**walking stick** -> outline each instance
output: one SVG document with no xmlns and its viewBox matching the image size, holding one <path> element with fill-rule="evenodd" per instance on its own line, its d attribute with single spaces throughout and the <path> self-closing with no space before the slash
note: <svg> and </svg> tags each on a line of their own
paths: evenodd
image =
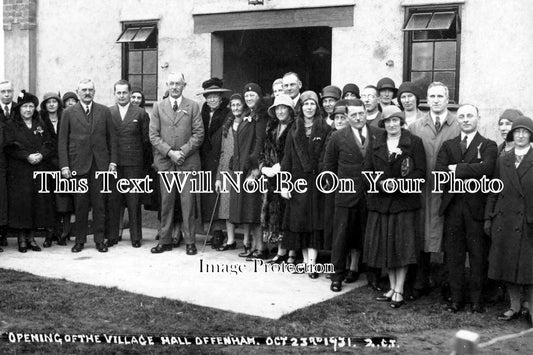
<svg viewBox="0 0 533 355">
<path fill-rule="evenodd" d="M 203 244 L 202 253 L 204 252 L 209 234 L 211 229 L 215 214 L 219 199 L 220 195 L 220 192 L 217 192 L 217 194 L 215 202 L 211 216 L 208 228 L 206 235 L 206 237 Z"/>
</svg>

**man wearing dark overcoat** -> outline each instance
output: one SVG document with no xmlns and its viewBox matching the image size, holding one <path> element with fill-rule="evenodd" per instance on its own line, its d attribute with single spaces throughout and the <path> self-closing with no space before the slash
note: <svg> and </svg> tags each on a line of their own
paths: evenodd
<svg viewBox="0 0 533 355">
<path fill-rule="evenodd" d="M 186 85 L 183 73 L 172 73 L 168 75 L 167 84 L 169 91 L 169 97 L 158 103 L 154 104 L 149 129 L 150 140 L 155 149 L 154 154 L 154 165 L 160 174 L 161 202 L 161 222 L 160 237 L 158 245 L 151 249 L 151 253 L 161 253 L 172 250 L 172 231 L 174 223 L 174 204 L 178 192 L 175 185 L 169 191 L 163 180 L 166 172 L 177 172 L 182 173 L 181 179 L 185 179 L 185 174 L 199 171 L 201 167 L 199 149 L 204 137 L 204 128 L 198 103 L 182 96 L 182 92 Z M 195 218 L 196 200 L 196 194 L 191 192 L 193 175 L 189 175 L 183 185 L 180 194 L 180 199 L 183 219 L 182 226 L 183 237 L 187 245 L 186 250 L 187 255 L 194 255 L 198 252 L 195 245 L 196 239 L 196 222 Z M 167 174 L 168 181 L 173 179 Z"/>
<path fill-rule="evenodd" d="M 7 246 L 7 241 L 6 237 L 7 231 L 7 209 L 8 207 L 7 200 L 8 202 L 6 186 L 6 163 L 5 156 L 3 156 L 3 149 L 1 143 L 0 144 L 0 246 Z M 13 108 L 15 104 L 13 101 L 13 86 L 11 82 L 6 80 L 0 81 L 0 141 L 3 139 L 3 132 L 6 122 L 15 116 Z"/>
<path fill-rule="evenodd" d="M 87 193 L 75 193 L 76 241 L 71 252 L 81 252 L 87 239 L 88 227 L 88 214 L 91 206 L 93 211 L 93 228 L 96 247 L 99 252 L 107 252 L 108 249 L 104 242 L 105 216 L 105 203 L 104 194 L 100 192 L 103 186 L 103 176 L 96 178 L 97 172 L 116 171 L 117 153 L 117 145 L 116 136 L 109 109 L 105 106 L 94 102 L 95 86 L 91 79 L 84 79 L 79 82 L 77 92 L 80 101 L 68 109 L 63 114 L 58 139 L 58 152 L 62 178 L 74 177 L 79 181 L 86 178 L 88 189 Z"/>
<path fill-rule="evenodd" d="M 124 80 L 120 80 L 114 84 L 115 99 L 117 103 L 109 108 L 117 137 L 118 160 L 117 165 L 117 178 L 112 180 L 112 193 L 110 197 L 108 215 L 108 235 L 107 247 L 117 244 L 119 239 L 120 217 L 124 201 L 128 210 L 130 225 L 130 238 L 133 247 L 137 248 L 141 246 L 142 232 L 141 203 L 140 198 L 142 194 L 138 191 L 133 191 L 121 193 L 115 183 L 117 179 L 130 179 L 130 183 L 126 188 L 135 188 L 131 181 L 144 178 L 145 158 L 144 152 L 151 146 L 148 138 L 149 117 L 145 110 L 130 103 L 131 86 L 129 82 Z"/>
<path fill-rule="evenodd" d="M 487 260 L 487 237 L 483 232 L 484 212 L 488 193 L 479 192 L 450 192 L 451 184 L 448 184 L 443 193 L 439 213 L 444 216 L 444 239 L 445 261 L 447 269 L 452 301 L 448 306 L 447 310 L 454 313 L 464 308 L 465 299 L 463 292 L 465 285 L 465 263 L 467 252 L 469 257 L 470 271 L 470 281 L 468 285 L 472 312 L 483 312 L 483 307 L 481 303 L 481 291 L 486 269 L 485 264 Z M 482 136 L 478 131 L 479 113 L 477 107 L 467 104 L 461 106 L 456 113 L 461 133 L 453 139 L 445 141 L 437 155 L 436 171 L 441 172 L 455 173 L 455 179 L 460 179 L 462 183 L 470 179 L 474 179 L 480 182 L 483 177 L 490 178 L 494 172 L 497 156 L 497 146 L 495 142 Z M 456 189 L 458 183 L 452 183 Z M 435 187 L 440 189 L 439 184 Z"/>
</svg>

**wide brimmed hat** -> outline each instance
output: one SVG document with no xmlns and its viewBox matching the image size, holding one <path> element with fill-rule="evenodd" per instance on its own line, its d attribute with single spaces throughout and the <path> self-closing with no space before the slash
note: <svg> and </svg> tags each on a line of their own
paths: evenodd
<svg viewBox="0 0 533 355">
<path fill-rule="evenodd" d="M 34 95 L 25 91 L 26 90 L 21 90 L 21 91 L 18 96 L 17 101 L 15 108 L 16 109 L 20 108 L 23 105 L 27 103 L 33 103 L 36 108 L 38 107 L 39 102 L 38 98 Z"/>
<path fill-rule="evenodd" d="M 382 113 L 382 114 L 378 122 L 378 127 L 383 128 L 386 120 L 395 117 L 399 118 L 402 126 L 405 122 L 405 115 L 397 106 L 391 105 L 387 105 L 389 106 L 384 107 Z"/>
<path fill-rule="evenodd" d="M 521 117 L 517 117 L 513 123 L 511 130 L 507 133 L 506 141 L 513 141 L 513 134 L 514 130 L 521 128 L 525 129 L 529 131 L 531 135 L 530 140 L 533 139 L 533 120 L 530 118 L 526 116 L 519 116 Z"/>
<path fill-rule="evenodd" d="M 359 87 L 355 84 L 351 83 L 347 83 L 343 88 L 342 92 L 342 96 L 344 99 L 345 94 L 349 92 L 353 93 L 359 100 L 360 98 L 360 91 Z"/>
<path fill-rule="evenodd" d="M 505 119 L 513 123 L 517 118 L 523 116 L 523 114 L 520 110 L 514 109 L 506 109 L 501 115 L 498 120 L 498 125 L 502 119 Z"/>
<path fill-rule="evenodd" d="M 210 94 L 214 93 L 221 94 L 228 92 L 231 92 L 231 90 L 222 88 L 223 84 L 223 81 L 218 78 L 214 77 L 212 78 L 207 80 L 202 83 L 202 88 L 205 90 L 201 92 L 196 95 L 202 95 L 205 97 Z"/>
<path fill-rule="evenodd" d="M 393 90 L 394 94 L 393 96 L 396 97 L 398 90 L 395 86 L 395 84 L 393 80 L 390 78 L 386 77 L 379 80 L 376 86 L 378 90 L 378 94 L 381 90 L 388 89 Z"/>
<path fill-rule="evenodd" d="M 50 99 L 56 99 L 60 107 L 61 105 L 62 107 L 62 102 L 60 97 L 58 93 L 50 92 L 48 92 L 44 94 L 43 99 L 40 104 L 41 110 L 45 110 L 45 106 L 47 101 Z"/>
<path fill-rule="evenodd" d="M 276 118 L 275 110 L 277 106 L 282 105 L 289 107 L 292 112 L 294 113 L 294 104 L 292 100 L 289 95 L 285 94 L 281 94 L 276 97 L 275 98 L 274 103 L 269 107 L 268 112 L 269 116 L 273 118 Z"/>
<path fill-rule="evenodd" d="M 337 100 L 339 100 L 341 97 L 342 92 L 341 91 L 337 86 L 330 85 L 323 88 L 322 91 L 321 95 L 321 99 L 328 98 L 333 98 Z"/>
</svg>

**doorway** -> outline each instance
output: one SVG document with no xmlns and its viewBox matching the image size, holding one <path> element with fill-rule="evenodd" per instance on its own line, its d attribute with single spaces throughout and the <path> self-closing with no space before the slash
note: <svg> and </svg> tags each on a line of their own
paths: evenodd
<svg viewBox="0 0 533 355">
<path fill-rule="evenodd" d="M 265 95 L 272 93 L 271 84 L 277 78 L 282 77 L 284 73 L 291 71 L 298 73 L 303 84 L 302 91 L 311 90 L 319 93 L 322 88 L 331 83 L 331 50 L 332 34 L 331 27 L 306 27 L 302 28 L 264 29 L 258 30 L 224 31 L 212 33 L 220 38 L 223 45 L 223 76 L 225 87 L 239 93 L 247 82 L 255 82 L 260 85 Z"/>
</svg>

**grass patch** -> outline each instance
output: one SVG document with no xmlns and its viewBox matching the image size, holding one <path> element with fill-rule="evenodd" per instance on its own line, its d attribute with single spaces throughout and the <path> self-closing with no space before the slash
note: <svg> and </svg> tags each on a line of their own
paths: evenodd
<svg viewBox="0 0 533 355">
<path fill-rule="evenodd" d="M 169 299 L 148 297 L 111 288 L 99 287 L 46 278 L 9 270 L 0 270 L 0 327 L 1 331 L 79 334 L 166 334 L 180 336 L 318 336 L 322 337 L 343 336 L 377 336 L 390 335 L 398 337 L 399 349 L 387 350 L 387 353 L 449 353 L 451 349 L 450 337 L 459 329 L 468 329 L 481 333 L 483 342 L 497 335 L 519 332 L 527 327 L 525 323 L 520 321 L 503 324 L 496 320 L 496 315 L 505 309 L 505 305 L 501 304 L 490 307 L 488 312 L 481 315 L 465 313 L 449 314 L 442 310 L 436 293 L 396 310 L 392 309 L 386 304 L 374 302 L 375 293 L 365 286 L 331 300 L 296 311 L 277 320 L 272 320 L 197 306 Z M 132 354 L 159 353 L 256 353 L 326 353 L 334 350 L 323 346 L 303 348 L 281 347 L 195 346 L 191 347 L 161 346 L 146 347 L 133 345 L 78 344 L 14 344 L 0 341 L 0 353 L 34 352 L 39 353 L 124 353 Z M 500 346 L 493 346 L 488 353 L 533 353 L 533 339 L 519 339 Z M 359 351 L 367 353 L 369 349 L 358 348 Z M 338 352 L 349 352 L 345 347 Z"/>
</svg>

